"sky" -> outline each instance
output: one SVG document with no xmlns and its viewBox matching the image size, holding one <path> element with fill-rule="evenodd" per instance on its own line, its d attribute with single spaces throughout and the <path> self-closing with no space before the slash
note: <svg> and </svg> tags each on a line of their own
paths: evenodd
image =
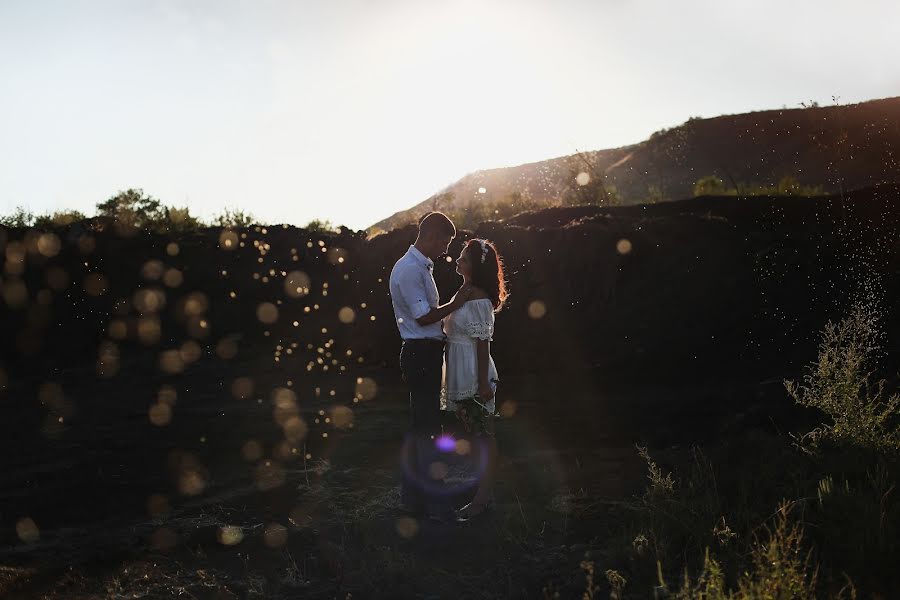
<svg viewBox="0 0 900 600">
<path fill-rule="evenodd" d="M 900 95 L 900 2 L 883 0 L 381 0 L 0 0 L 0 214 L 25 206 L 37 214 L 73 208 L 90 215 L 98 203 L 132 186 L 207 219 L 229 207 L 251 212 L 260 222 L 302 225 L 315 218 L 360 229 L 423 200 L 472 171 L 536 161 L 575 152 L 628 145 L 695 116 L 707 117 L 817 102 L 824 105 Z"/>
</svg>

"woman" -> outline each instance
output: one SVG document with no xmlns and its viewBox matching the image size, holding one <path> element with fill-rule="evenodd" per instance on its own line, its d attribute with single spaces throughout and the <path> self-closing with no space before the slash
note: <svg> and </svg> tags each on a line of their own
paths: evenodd
<svg viewBox="0 0 900 600">
<path fill-rule="evenodd" d="M 457 513 L 461 519 L 473 518 L 493 506 L 492 482 L 496 459 L 496 442 L 493 435 L 494 398 L 498 376 L 494 362 L 490 355 L 490 346 L 494 329 L 494 314 L 501 309 L 507 297 L 506 285 L 501 260 L 493 243 L 482 239 L 472 239 L 467 242 L 457 261 L 457 271 L 464 279 L 463 285 L 472 287 L 469 299 L 455 312 L 444 318 L 443 326 L 447 339 L 441 406 L 443 410 L 456 412 L 469 427 L 474 426 L 487 453 L 486 467 L 473 500 Z"/>
</svg>

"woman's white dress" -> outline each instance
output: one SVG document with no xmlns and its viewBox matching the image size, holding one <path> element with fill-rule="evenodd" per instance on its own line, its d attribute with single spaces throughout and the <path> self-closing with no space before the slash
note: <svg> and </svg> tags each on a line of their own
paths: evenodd
<svg viewBox="0 0 900 600">
<path fill-rule="evenodd" d="M 457 310 L 443 319 L 443 328 L 447 339 L 441 400 L 441 410 L 456 411 L 456 401 L 473 397 L 479 392 L 478 377 L 477 340 L 491 340 L 494 329 L 494 310 L 490 299 L 468 300 Z M 492 357 L 489 357 L 488 379 L 496 390 L 497 371 Z M 495 402 L 492 398 L 485 406 L 492 414 L 495 409 Z"/>
</svg>

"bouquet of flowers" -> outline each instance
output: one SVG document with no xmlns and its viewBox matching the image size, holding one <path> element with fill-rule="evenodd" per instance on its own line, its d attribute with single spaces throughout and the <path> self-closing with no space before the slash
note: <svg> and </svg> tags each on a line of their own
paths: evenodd
<svg viewBox="0 0 900 600">
<path fill-rule="evenodd" d="M 456 401 L 456 413 L 457 417 L 463 424 L 467 432 L 471 433 L 493 435 L 492 428 L 488 428 L 488 417 L 498 417 L 499 415 L 491 412 L 481 400 L 480 396 L 477 394 L 470 398 L 466 398 Z"/>
</svg>

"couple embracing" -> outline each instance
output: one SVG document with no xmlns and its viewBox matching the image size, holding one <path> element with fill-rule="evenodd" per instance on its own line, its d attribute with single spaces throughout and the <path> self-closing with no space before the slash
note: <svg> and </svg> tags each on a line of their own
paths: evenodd
<svg viewBox="0 0 900 600">
<path fill-rule="evenodd" d="M 399 364 L 410 393 L 411 422 L 403 452 L 401 503 L 408 512 L 442 521 L 471 519 L 493 507 L 492 479 L 496 461 L 496 443 L 493 436 L 494 399 L 498 377 L 490 349 L 494 326 L 494 315 L 502 307 L 507 295 L 501 260 L 494 245 L 487 240 L 475 239 L 468 240 L 455 264 L 464 281 L 449 303 L 440 305 L 438 290 L 433 277 L 434 260 L 446 254 L 456 234 L 455 226 L 444 213 L 433 212 L 420 219 L 417 240 L 394 266 L 390 278 L 390 293 L 396 320 L 403 341 Z M 483 457 L 475 494 L 470 503 L 453 513 L 450 495 L 455 492 L 443 483 L 448 470 L 440 454 L 454 450 L 453 441 L 441 436 L 441 410 L 453 412 L 478 431 L 473 449 Z"/>
</svg>

